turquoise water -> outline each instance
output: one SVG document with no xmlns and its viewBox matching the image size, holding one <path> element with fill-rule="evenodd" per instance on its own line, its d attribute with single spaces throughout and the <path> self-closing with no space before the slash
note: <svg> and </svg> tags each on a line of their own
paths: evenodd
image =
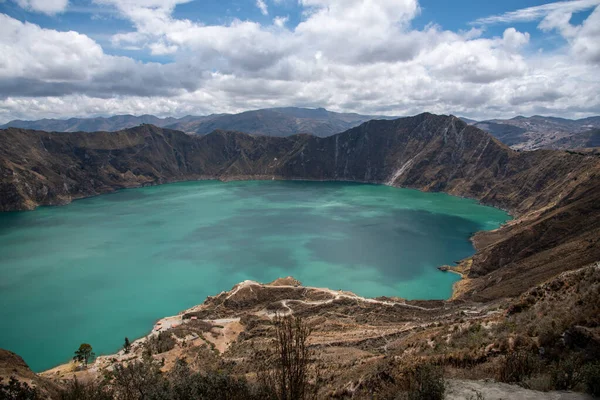
<svg viewBox="0 0 600 400">
<path fill-rule="evenodd" d="M 81 342 L 91 343 L 98 354 L 115 352 L 126 337 L 134 338 L 146 335 L 156 319 L 177 313 L 246 279 L 268 282 L 291 274 L 306 285 L 349 290 L 364 296 L 398 296 L 410 299 L 443 299 L 450 296 L 452 284 L 459 278 L 454 274 L 439 272 L 436 267 L 471 255 L 474 250 L 468 238 L 476 231 L 494 229 L 509 218 L 503 211 L 479 205 L 475 202 L 442 194 L 361 184 L 293 182 L 191 182 L 130 190 L 77 201 L 65 207 L 42 207 L 34 212 L 0 213 L 0 347 L 19 353 L 38 372 L 68 360 Z"/>
</svg>

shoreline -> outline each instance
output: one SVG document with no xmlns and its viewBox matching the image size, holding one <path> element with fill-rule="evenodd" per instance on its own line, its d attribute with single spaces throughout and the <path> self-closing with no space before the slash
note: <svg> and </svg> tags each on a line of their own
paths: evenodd
<svg viewBox="0 0 600 400">
<path fill-rule="evenodd" d="M 376 182 L 349 180 L 326 180 L 304 179 L 281 179 L 274 177 L 269 178 L 264 176 L 259 179 L 255 177 L 248 179 L 221 179 L 214 177 L 208 177 L 192 180 L 188 179 L 142 185 L 134 187 L 119 188 L 110 192 L 98 193 L 93 195 L 73 198 L 72 201 L 85 199 L 107 194 L 115 193 L 124 190 L 167 185 L 172 184 L 203 182 L 220 182 L 224 183 L 233 182 L 249 182 L 253 181 L 260 182 L 266 181 L 295 182 L 331 182 L 365 184 L 383 186 L 394 188 L 418 191 L 422 193 L 438 193 L 454 197 L 476 201 L 479 204 L 486 206 L 486 205 L 474 199 L 462 196 L 458 196 L 442 192 L 430 192 L 408 187 L 390 185 L 383 182 Z M 466 278 L 465 274 L 452 269 L 457 267 L 450 267 L 446 272 L 451 272 L 460 276 L 460 280 L 451 284 L 452 288 L 450 296 L 442 301 L 451 302 L 459 292 L 458 287 Z M 176 317 L 180 314 L 203 304 L 196 304 L 189 309 L 185 310 L 174 316 L 160 317 L 157 322 Z M 67 364 L 61 363 L 45 371 L 40 371 L 40 373 L 51 371 L 59 367 L 70 364 L 68 361 Z M 473 239 L 479 232 L 492 232 L 490 231 L 477 231 L 468 238 L 473 244 Z M 146 334 L 133 341 L 144 339 L 155 330 L 151 330 Z M 475 246 L 475 252 L 465 259 L 461 260 L 461 262 L 468 260 L 478 252 Z M 413 301 L 430 301 L 430 299 L 416 299 Z M 509 220 L 493 230 L 501 228 L 502 226 L 512 220 Z M 43 207 L 54 207 L 59 205 L 44 205 Z M 70 203 L 58 204 L 61 205 L 67 205 Z M 107 355 L 98 357 L 106 357 Z M 497 207 L 493 208 L 501 209 Z"/>
</svg>

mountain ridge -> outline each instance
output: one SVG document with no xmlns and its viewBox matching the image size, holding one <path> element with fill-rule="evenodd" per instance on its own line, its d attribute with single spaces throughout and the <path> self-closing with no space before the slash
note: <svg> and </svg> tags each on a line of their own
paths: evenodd
<svg viewBox="0 0 600 400">
<path fill-rule="evenodd" d="M 267 109 L 252 110 L 236 114 L 214 114 L 203 116 L 197 116 L 189 115 L 179 118 L 170 117 L 162 118 L 147 114 L 138 116 L 127 114 L 108 117 L 57 119 L 45 119 L 28 121 L 24 120 L 14 120 L 0 126 L 0 129 L 17 128 L 61 132 L 86 132 L 105 131 L 112 132 L 134 127 L 143 124 L 149 124 L 170 129 L 179 130 L 192 134 L 207 134 L 217 129 L 236 130 L 251 134 L 263 134 L 273 136 L 287 136 L 299 133 L 311 133 L 317 136 L 327 136 L 341 132 L 368 120 L 375 118 L 389 118 L 384 116 L 362 115 L 354 113 L 340 113 L 329 111 L 323 108 L 312 109 L 293 107 L 280 107 Z"/>
</svg>

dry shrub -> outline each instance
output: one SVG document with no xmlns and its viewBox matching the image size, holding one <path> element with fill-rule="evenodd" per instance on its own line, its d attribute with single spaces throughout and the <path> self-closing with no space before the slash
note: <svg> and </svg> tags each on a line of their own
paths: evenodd
<svg viewBox="0 0 600 400">
<path fill-rule="evenodd" d="M 367 379 L 363 380 L 361 384 L 361 395 L 369 396 L 375 394 L 374 398 L 381 400 L 443 400 L 446 387 L 442 367 L 427 363 L 408 365 L 404 364 L 398 365 L 392 361 L 388 361 L 380 364 L 376 371 Z"/>
<path fill-rule="evenodd" d="M 308 347 L 308 338 L 311 332 L 309 328 L 300 317 L 276 317 L 275 322 L 275 337 L 274 348 L 267 351 L 262 363 L 262 367 L 258 378 L 262 385 L 277 400 L 303 400 L 316 397 L 317 387 L 309 382 L 311 353 Z M 318 381 L 318 375 L 314 379 Z"/>
<path fill-rule="evenodd" d="M 424 364 L 409 370 L 406 376 L 408 389 L 407 394 L 404 396 L 409 400 L 443 400 L 445 392 L 445 382 L 442 368 L 428 364 Z"/>
<path fill-rule="evenodd" d="M 521 349 L 511 352 L 504 356 L 500 357 L 500 364 L 497 373 L 497 380 L 501 382 L 510 383 L 519 383 L 532 376 L 538 369 L 538 362 L 535 356 L 529 352 Z"/>
</svg>

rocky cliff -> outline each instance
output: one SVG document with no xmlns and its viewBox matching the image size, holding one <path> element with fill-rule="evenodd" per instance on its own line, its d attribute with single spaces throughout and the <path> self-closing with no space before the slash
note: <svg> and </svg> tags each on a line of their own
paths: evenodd
<svg viewBox="0 0 600 400">
<path fill-rule="evenodd" d="M 600 259 L 600 158 L 557 151 L 515 152 L 488 134 L 452 116 L 426 114 L 389 121 L 373 120 L 342 133 L 326 138 L 298 135 L 283 138 L 217 131 L 205 136 L 191 136 L 180 132 L 147 125 L 113 133 L 52 133 L 14 129 L 0 130 L 0 211 L 32 209 L 39 205 L 67 203 L 71 200 L 123 188 L 194 179 L 286 179 L 337 180 L 380 183 L 429 191 L 440 191 L 476 199 L 484 203 L 509 210 L 517 219 L 499 230 L 477 234 L 474 239 L 478 253 L 460 266 L 471 279 L 461 288 L 462 296 L 484 299 L 517 294 L 563 270 L 579 267 Z"/>
</svg>

